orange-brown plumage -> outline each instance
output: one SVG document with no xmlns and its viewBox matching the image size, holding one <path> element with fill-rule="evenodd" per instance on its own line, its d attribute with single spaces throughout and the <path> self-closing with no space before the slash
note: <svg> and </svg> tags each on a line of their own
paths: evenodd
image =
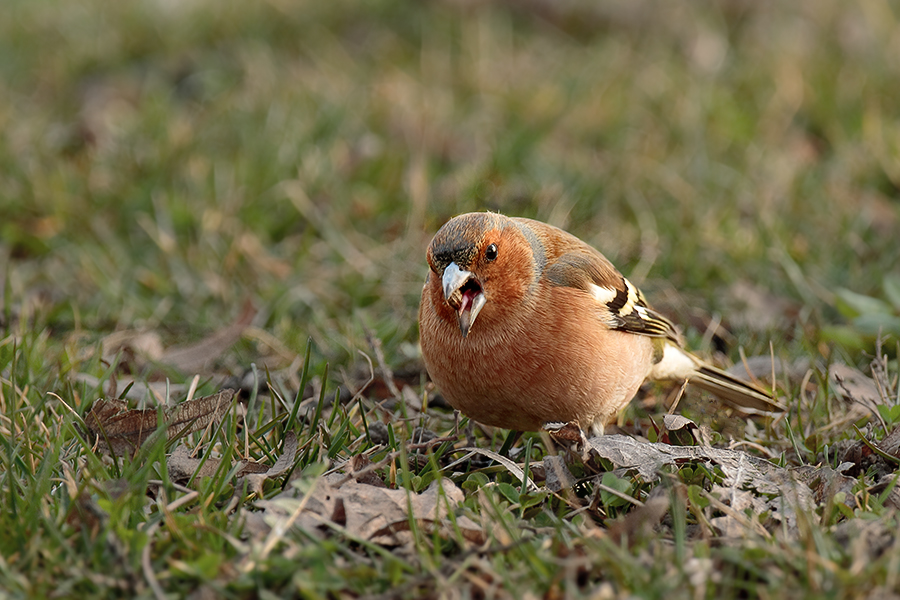
<svg viewBox="0 0 900 600">
<path fill-rule="evenodd" d="M 537 221 L 488 213 L 472 213 L 453 218 L 435 235 L 426 254 L 430 269 L 423 291 L 419 314 L 421 346 L 427 370 L 449 403 L 471 418 L 489 425 L 520 430 L 536 430 L 551 422 L 575 422 L 598 431 L 625 406 L 646 378 L 689 378 L 721 394 L 723 384 L 736 403 L 748 396 L 749 413 L 781 409 L 767 393 L 733 378 L 680 350 L 679 337 L 672 324 L 649 308 L 638 290 L 628 282 L 603 255 L 579 239 L 559 229 Z"/>
</svg>

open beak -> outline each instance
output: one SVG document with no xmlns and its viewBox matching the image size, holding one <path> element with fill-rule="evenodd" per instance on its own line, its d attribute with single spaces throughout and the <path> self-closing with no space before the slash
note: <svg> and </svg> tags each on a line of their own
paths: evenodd
<svg viewBox="0 0 900 600">
<path fill-rule="evenodd" d="M 482 287 L 473 273 L 460 269 L 456 262 L 451 262 L 444 270 L 442 278 L 443 293 L 446 301 L 457 313 L 459 325 L 463 337 L 467 337 L 469 331 L 474 323 L 477 316 L 486 303 Z"/>
</svg>

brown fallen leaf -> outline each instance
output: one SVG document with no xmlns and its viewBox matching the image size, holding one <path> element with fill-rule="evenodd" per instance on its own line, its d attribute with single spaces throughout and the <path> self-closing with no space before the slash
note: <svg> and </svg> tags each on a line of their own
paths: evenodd
<svg viewBox="0 0 900 600">
<path fill-rule="evenodd" d="M 702 461 L 714 464 L 723 475 L 722 481 L 711 488 L 710 496 L 731 509 L 731 514 L 711 519 L 711 523 L 725 536 L 743 536 L 748 530 L 746 512 L 758 516 L 766 514 L 774 521 L 783 523 L 785 531 L 795 534 L 799 529 L 800 513 L 811 514 L 816 508 L 816 496 L 805 482 L 814 480 L 809 472 L 794 473 L 791 469 L 781 468 L 768 461 L 740 451 L 700 446 L 671 446 L 659 443 L 642 443 L 624 436 L 610 435 L 590 439 L 590 452 L 608 460 L 617 468 L 636 471 L 645 481 L 653 481 L 659 478 L 659 469 L 667 465 L 675 467 L 690 461 Z M 829 488 L 829 494 L 840 490 L 841 481 L 835 488 Z M 822 477 L 829 477 L 828 473 L 823 471 Z M 757 529 L 762 526 L 758 523 L 753 527 Z"/>
<path fill-rule="evenodd" d="M 156 409 L 128 409 L 127 403 L 119 400 L 100 399 L 94 402 L 90 410 L 84 418 L 89 442 L 102 452 L 120 455 L 131 455 L 159 429 L 161 415 L 167 438 L 172 439 L 202 429 L 221 418 L 231 406 L 235 390 L 225 389 L 216 394 L 188 401 L 169 409 L 164 409 L 160 412 Z"/>
<path fill-rule="evenodd" d="M 348 466 L 351 475 L 357 482 L 378 487 L 386 488 L 387 486 L 374 470 L 373 464 L 367 455 L 362 454 L 358 454 L 351 457 Z"/>
<path fill-rule="evenodd" d="M 770 508 L 770 504 L 766 499 L 746 490 L 739 490 L 713 485 L 709 493 L 710 498 L 722 500 L 725 508 L 713 506 L 720 509 L 721 515 L 710 518 L 710 523 L 718 532 L 722 539 L 730 539 L 741 540 L 762 525 L 751 520 L 751 515 L 757 518 Z"/>
<path fill-rule="evenodd" d="M 165 351 L 161 336 L 155 331 L 121 330 L 110 333 L 101 340 L 101 351 L 103 359 L 111 364 L 115 359 L 120 352 L 125 363 L 134 362 L 138 367 L 142 367 L 151 362 L 158 362 L 162 357 Z"/>
<path fill-rule="evenodd" d="M 880 416 L 877 407 L 885 403 L 886 399 L 882 397 L 874 380 L 870 378 L 857 369 L 842 363 L 833 363 L 829 368 L 829 378 L 833 388 L 845 401 L 847 408 L 847 414 L 831 423 L 826 429 L 839 427 L 849 423 L 855 422 L 866 416 L 874 416 L 880 420 Z"/>
<path fill-rule="evenodd" d="M 690 419 L 678 414 L 667 414 L 663 416 L 663 424 L 664 430 L 662 433 L 661 440 L 666 443 L 670 443 L 677 442 L 677 445 L 686 446 L 699 445 L 706 446 L 710 446 L 710 435 Z"/>
<path fill-rule="evenodd" d="M 243 332 L 251 323 L 257 312 L 251 301 L 247 300 L 244 305 L 241 313 L 235 322 L 221 330 L 216 332 L 194 344 L 186 346 L 169 348 L 159 357 L 159 362 L 177 368 L 180 372 L 191 373 L 203 372 L 218 357 L 240 339 Z"/>
<path fill-rule="evenodd" d="M 895 457 L 900 458 L 900 426 L 896 426 L 877 444 L 878 448 L 887 454 Z"/>
<path fill-rule="evenodd" d="M 192 477 L 198 480 L 204 477 L 213 477 L 218 470 L 222 462 L 221 458 L 209 457 L 205 462 L 200 458 L 192 457 L 190 448 L 182 444 L 174 449 L 167 462 L 167 467 L 170 479 L 178 483 L 184 483 Z M 241 466 L 236 473 L 236 477 L 241 477 L 251 474 L 266 473 L 270 468 L 266 465 L 257 463 L 248 459 L 239 459 Z M 235 463 L 230 466 L 233 467 Z"/>
<path fill-rule="evenodd" d="M 283 452 L 271 467 L 245 458 L 232 463 L 227 467 L 230 472 L 235 465 L 239 465 L 234 474 L 235 481 L 234 485 L 235 495 L 231 501 L 236 505 L 242 500 L 244 487 L 261 498 L 265 481 L 281 477 L 291 469 L 295 460 L 299 444 L 295 432 L 289 432 L 285 435 Z M 197 481 L 206 476 L 214 476 L 222 464 L 222 459 L 213 457 L 204 460 L 191 456 L 191 451 L 186 445 L 179 445 L 168 458 L 167 464 L 170 480 L 184 484 L 193 477 Z"/>
<path fill-rule="evenodd" d="M 434 483 L 422 493 L 410 493 L 403 489 L 390 489 L 369 485 L 352 480 L 347 481 L 345 475 L 338 473 L 320 478 L 293 526 L 314 533 L 330 521 L 353 536 L 386 546 L 398 546 L 412 543 L 410 528 L 410 512 L 419 529 L 429 532 L 437 531 L 443 537 L 455 537 L 457 530 L 468 542 L 483 544 L 486 538 L 480 527 L 465 516 L 458 516 L 451 522 L 448 517 L 448 510 L 454 510 L 464 499 L 463 492 L 448 478 Z M 298 507 L 300 501 L 296 489 L 287 491 L 268 501 L 256 503 L 266 508 L 266 521 L 271 528 L 281 522 Z"/>
<path fill-rule="evenodd" d="M 812 466 L 793 467 L 789 470 L 794 479 L 806 485 L 812 493 L 815 502 L 823 504 L 833 499 L 839 494 L 843 494 L 843 502 L 853 509 L 857 508 L 857 502 L 853 490 L 859 481 L 855 478 L 847 476 L 826 465 Z"/>
<path fill-rule="evenodd" d="M 298 440 L 296 434 L 291 431 L 285 434 L 283 452 L 271 467 L 248 459 L 242 459 L 230 465 L 229 470 L 239 463 L 241 465 L 235 473 L 235 478 L 239 480 L 235 485 L 239 489 L 244 485 L 239 479 L 246 478 L 251 491 L 260 492 L 262 484 L 265 480 L 280 477 L 289 471 L 293 464 L 298 448 Z M 191 456 L 192 452 L 190 448 L 182 444 L 174 449 L 167 462 L 167 466 L 170 479 L 176 482 L 183 482 L 193 477 L 198 480 L 205 476 L 213 476 L 218 470 L 222 462 L 220 458 L 210 457 L 205 460 Z"/>
<path fill-rule="evenodd" d="M 884 400 L 880 394 L 874 381 L 860 371 L 842 363 L 833 363 L 829 368 L 829 376 L 836 389 L 847 402 L 859 404 L 869 411 L 875 411 L 877 405 L 883 404 Z"/>
<path fill-rule="evenodd" d="M 239 478 L 244 477 L 247 483 L 247 489 L 262 498 L 263 493 L 263 485 L 265 481 L 278 478 L 283 476 L 290 471 L 294 464 L 299 446 L 299 442 L 296 435 L 293 431 L 288 431 L 285 435 L 282 453 L 273 465 L 263 472 L 254 471 L 246 473 L 238 472 L 236 476 Z M 236 489 L 241 489 L 244 483 L 239 479 L 235 486 Z"/>
<path fill-rule="evenodd" d="M 623 517 L 610 524 L 609 529 L 609 535 L 616 544 L 620 544 L 623 539 L 627 540 L 630 545 L 651 533 L 654 527 L 658 525 L 669 509 L 669 499 L 666 495 L 666 489 L 662 485 L 653 489 L 650 496 L 643 505 L 630 512 Z"/>
</svg>

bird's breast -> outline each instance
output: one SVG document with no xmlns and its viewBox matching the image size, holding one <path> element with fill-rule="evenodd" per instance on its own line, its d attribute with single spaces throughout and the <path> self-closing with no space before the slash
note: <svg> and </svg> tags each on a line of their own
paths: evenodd
<svg viewBox="0 0 900 600">
<path fill-rule="evenodd" d="M 485 311 L 464 339 L 455 323 L 442 317 L 436 307 L 423 308 L 420 318 L 422 352 L 428 372 L 449 403 L 471 418 L 485 424 L 511 429 L 534 430 L 551 421 L 578 421 L 587 428 L 600 413 L 614 413 L 632 397 L 651 366 L 652 348 L 646 338 L 607 329 L 595 315 L 588 297 L 577 290 L 561 290 L 554 294 L 547 294 L 545 301 L 506 315 Z M 603 361 L 597 358 L 611 353 L 625 362 Z"/>
</svg>

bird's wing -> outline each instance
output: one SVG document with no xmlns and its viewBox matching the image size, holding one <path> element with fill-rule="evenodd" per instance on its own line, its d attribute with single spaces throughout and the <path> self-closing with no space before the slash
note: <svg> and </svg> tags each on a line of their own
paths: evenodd
<svg viewBox="0 0 900 600">
<path fill-rule="evenodd" d="M 610 328 L 647 336 L 670 339 L 678 345 L 682 344 L 680 334 L 672 322 L 651 308 L 638 288 L 626 279 L 604 255 L 588 244 L 565 231 L 541 222 L 522 218 L 514 218 L 515 222 L 521 227 L 531 230 L 540 243 L 545 262 L 542 275 L 550 285 L 570 287 L 582 290 L 593 296 L 597 302 L 601 318 Z"/>
<path fill-rule="evenodd" d="M 610 328 L 653 337 L 668 338 L 680 345 L 680 336 L 673 323 L 650 307 L 640 290 L 618 272 L 608 260 L 598 253 L 574 250 L 558 256 L 545 270 L 544 275 L 551 285 L 571 287 L 586 291 L 594 297 L 601 309 L 603 316 Z"/>
</svg>

